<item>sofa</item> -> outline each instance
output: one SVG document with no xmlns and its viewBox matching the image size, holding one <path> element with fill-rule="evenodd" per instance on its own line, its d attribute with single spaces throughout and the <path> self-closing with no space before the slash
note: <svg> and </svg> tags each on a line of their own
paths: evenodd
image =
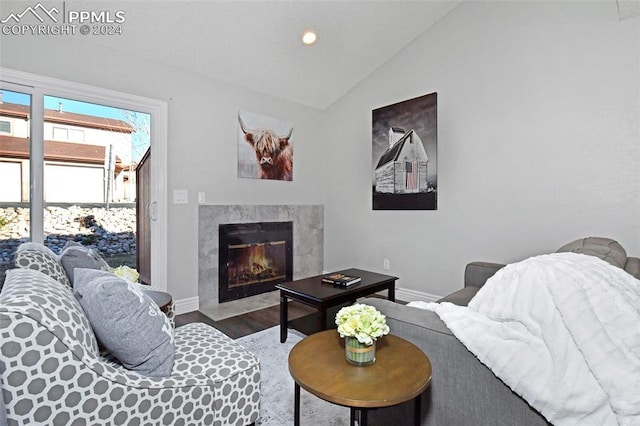
<svg viewBox="0 0 640 426">
<path fill-rule="evenodd" d="M 379 298 L 369 298 L 364 302 L 375 307 L 386 316 L 391 332 L 410 341 L 422 349 L 430 358 L 433 372 L 431 385 L 423 396 L 421 425 L 521 425 L 532 426 L 549 424 L 543 416 L 507 386 L 459 342 L 435 312 L 404 305 Z M 627 256 L 626 252 L 620 244 L 608 238 L 590 237 L 572 242 L 560 248 L 557 252 L 572 252 L 596 256 L 626 271 L 640 280 L 640 258 Z M 465 266 L 464 288 L 443 298 L 437 302 L 450 302 L 465 307 L 486 281 L 505 265 L 487 262 L 472 262 Z M 370 411 L 368 424 L 379 425 L 392 424 L 395 418 L 412 418 L 412 404 L 403 404 L 389 409 Z"/>
<path fill-rule="evenodd" d="M 103 424 L 116 425 L 245 425 L 254 423 L 258 418 L 260 399 L 260 366 L 257 358 L 218 330 L 201 323 L 194 323 L 173 329 L 169 320 L 149 298 L 132 286 L 107 272 L 86 268 L 75 269 L 76 278 L 71 282 L 54 254 L 43 246 L 30 243 L 16 254 L 16 268 L 8 271 L 0 296 L 0 386 L 2 394 L 0 408 L 4 405 L 0 421 L 8 424 L 87 425 Z M 136 296 L 128 299 L 140 304 L 140 315 L 149 315 L 149 321 L 140 316 L 134 321 L 127 321 L 131 327 L 120 336 L 123 340 L 143 332 L 134 342 L 134 346 L 143 346 L 148 342 L 165 347 L 170 343 L 170 355 L 163 357 L 161 367 L 168 368 L 164 374 L 141 372 L 139 365 L 155 362 L 157 357 L 150 356 L 129 366 L 126 356 L 114 355 L 97 336 L 103 336 L 105 325 L 110 323 L 107 315 L 92 320 L 87 310 L 89 297 L 96 288 L 108 291 L 97 299 L 110 297 L 112 289 L 125 289 Z M 83 279 L 88 282 L 81 292 L 77 287 Z M 113 306 L 114 316 L 118 316 L 118 306 Z M 102 283 L 105 287 L 92 284 L 92 280 Z M 118 327 L 128 326 L 120 321 Z"/>
</svg>

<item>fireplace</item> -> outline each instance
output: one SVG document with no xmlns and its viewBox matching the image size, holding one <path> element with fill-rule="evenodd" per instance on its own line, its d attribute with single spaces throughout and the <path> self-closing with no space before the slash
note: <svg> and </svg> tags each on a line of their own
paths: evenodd
<svg viewBox="0 0 640 426">
<path fill-rule="evenodd" d="M 274 290 L 276 284 L 292 280 L 293 270 L 293 222 L 261 222 L 259 223 L 229 224 L 219 224 L 219 273 L 218 290 L 220 303 L 247 297 Z"/>
</svg>

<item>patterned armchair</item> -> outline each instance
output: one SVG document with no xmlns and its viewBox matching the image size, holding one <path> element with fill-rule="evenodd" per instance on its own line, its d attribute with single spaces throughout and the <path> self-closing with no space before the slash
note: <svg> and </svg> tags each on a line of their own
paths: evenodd
<svg viewBox="0 0 640 426">
<path fill-rule="evenodd" d="M 109 355 L 101 355 L 91 325 L 71 289 L 41 272 L 30 268 L 9 270 L 0 297 L 0 384 L 7 424 L 90 425 L 99 424 L 122 425 L 246 425 L 257 421 L 260 399 L 260 371 L 258 359 L 219 331 L 199 322 L 174 329 L 175 358 L 171 376 L 164 378 L 148 377 L 126 369 Z"/>
</svg>

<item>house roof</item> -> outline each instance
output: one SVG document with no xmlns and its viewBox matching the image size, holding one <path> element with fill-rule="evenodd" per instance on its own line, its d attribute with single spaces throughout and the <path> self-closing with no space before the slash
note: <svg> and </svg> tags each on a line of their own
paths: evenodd
<svg viewBox="0 0 640 426">
<path fill-rule="evenodd" d="M 62 142 L 46 140 L 44 144 L 45 161 L 54 161 L 80 163 L 103 165 L 105 160 L 105 146 Z M 0 157 L 22 159 L 28 159 L 30 155 L 29 146 L 29 139 L 3 135 L 0 135 Z M 122 160 L 116 156 L 115 167 L 115 171 L 123 170 Z"/>
<path fill-rule="evenodd" d="M 392 147 L 388 148 L 385 152 L 380 158 L 379 162 L 377 163 L 376 168 L 380 167 L 385 164 L 392 161 L 397 161 L 398 157 L 400 154 L 406 142 L 411 140 L 413 134 L 415 133 L 413 129 L 403 135 Z"/>
<path fill-rule="evenodd" d="M 69 112 L 59 111 L 45 108 L 44 117 L 45 122 L 64 124 L 123 133 L 132 133 L 136 131 L 134 127 L 122 120 Z M 30 114 L 30 106 L 4 102 L 0 104 L 0 116 L 5 116 L 17 118 L 28 119 Z"/>
<path fill-rule="evenodd" d="M 0 103 L 0 116 L 6 116 L 14 118 L 20 118 L 27 119 L 29 115 L 29 107 L 24 105 L 9 103 Z"/>
</svg>

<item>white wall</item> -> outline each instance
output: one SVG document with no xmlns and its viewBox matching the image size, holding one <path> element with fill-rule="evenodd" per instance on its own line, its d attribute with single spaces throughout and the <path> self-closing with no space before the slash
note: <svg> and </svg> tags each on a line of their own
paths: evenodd
<svg viewBox="0 0 640 426">
<path fill-rule="evenodd" d="M 328 110 L 333 133 L 342 136 L 333 140 L 332 161 L 339 162 L 326 177 L 325 240 L 325 268 L 330 270 L 353 265 L 382 272 L 383 258 L 391 259 L 391 273 L 401 277 L 398 286 L 442 296 L 462 286 L 464 264 L 473 260 L 507 262 L 554 250 L 573 239 L 594 235 L 615 238 L 633 255 L 640 256 L 640 219 L 639 64 L 640 18 L 619 21 L 615 2 L 497 2 L 463 4 L 370 76 Z M 439 195 L 437 211 L 371 211 L 371 109 L 438 91 L 438 145 Z"/>
<path fill-rule="evenodd" d="M 321 191 L 314 166 L 323 146 L 320 142 L 321 118 L 323 112 L 208 79 L 196 74 L 146 61 L 139 58 L 76 41 L 73 37 L 53 36 L 2 37 L 0 65 L 4 67 L 167 101 L 168 105 L 168 198 L 171 204 L 174 189 L 188 189 L 189 204 L 168 206 L 168 290 L 176 300 L 196 297 L 198 279 L 197 192 L 205 192 L 207 202 L 213 204 L 319 204 L 318 195 Z M 239 108 L 293 122 L 295 126 L 291 140 L 294 147 L 294 182 L 280 182 L 236 178 L 237 114 Z"/>
</svg>

